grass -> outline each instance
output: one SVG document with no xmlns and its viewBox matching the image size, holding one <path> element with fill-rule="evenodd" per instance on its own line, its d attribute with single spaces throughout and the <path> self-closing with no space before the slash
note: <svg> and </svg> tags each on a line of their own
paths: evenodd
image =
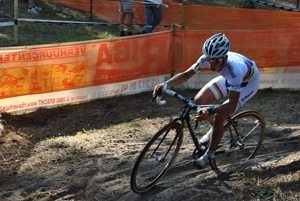
<svg viewBox="0 0 300 201">
<path fill-rule="evenodd" d="M 87 25 L 85 24 L 68 24 L 46 23 L 36 23 L 20 21 L 18 28 L 18 46 L 22 46 L 44 44 L 51 44 L 67 42 L 81 41 L 112 38 L 118 37 L 118 27 L 114 26 Z M 75 10 L 61 4 L 41 1 L 37 1 L 37 5 L 43 9 L 37 17 L 27 13 L 27 4 L 21 1 L 19 4 L 19 18 L 32 18 L 43 19 L 60 20 L 71 21 L 69 20 L 78 21 L 90 21 L 90 14 L 77 10 Z M 14 26 L 8 26 L 6 27 L 1 27 L 0 38 L 0 47 L 4 47 L 15 46 L 14 35 Z M 12 21 L 14 18 L 13 7 L 13 1 L 8 1 L 3 6 L 5 19 L 0 20 L 2 21 Z M 103 20 L 93 16 L 93 21 L 102 22 L 107 22 Z"/>
<path fill-rule="evenodd" d="M 260 190 L 260 194 L 263 196 L 275 196 L 279 195 L 280 191 L 279 188 L 275 187 L 266 187 L 268 188 L 264 188 Z"/>
</svg>

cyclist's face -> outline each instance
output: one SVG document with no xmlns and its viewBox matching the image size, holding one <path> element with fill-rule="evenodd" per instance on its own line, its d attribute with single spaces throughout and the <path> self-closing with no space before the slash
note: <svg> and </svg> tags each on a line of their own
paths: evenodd
<svg viewBox="0 0 300 201">
<path fill-rule="evenodd" d="M 207 58 L 205 59 L 207 60 L 212 71 L 218 71 L 222 70 L 222 69 L 224 66 L 226 57 L 222 57 L 224 58 L 215 59 L 211 59 Z"/>
</svg>

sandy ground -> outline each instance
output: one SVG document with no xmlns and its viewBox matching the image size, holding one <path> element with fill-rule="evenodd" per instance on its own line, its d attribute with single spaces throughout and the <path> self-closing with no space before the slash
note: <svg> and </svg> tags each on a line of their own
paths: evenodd
<svg viewBox="0 0 300 201">
<path fill-rule="evenodd" d="M 300 117 L 299 90 L 262 90 L 241 109 L 254 109 L 261 112 L 265 119 L 267 127 L 266 138 L 258 156 L 254 159 L 246 162 L 237 161 L 230 163 L 218 164 L 219 172 L 212 171 L 210 167 L 200 170 L 195 168 L 192 163 L 192 152 L 194 148 L 186 132 L 183 142 L 183 146 L 169 173 L 150 191 L 141 195 L 134 193 L 130 188 L 130 178 L 132 169 L 137 156 L 150 137 L 162 126 L 167 123 L 168 117 L 175 117 L 179 112 L 181 105 L 177 100 L 166 97 L 168 105 L 160 106 L 148 103 L 152 92 L 148 92 L 130 96 L 99 100 L 75 105 L 71 105 L 50 109 L 41 109 L 35 112 L 21 115 L 2 114 L 2 119 L 4 126 L 0 139 L 0 200 L 6 201 L 27 200 L 74 200 L 78 201 L 91 200 L 219 200 L 300 200 L 300 194 L 300 151 L 300 130 L 299 121 Z M 191 90 L 184 93 L 191 98 L 197 91 Z"/>
</svg>

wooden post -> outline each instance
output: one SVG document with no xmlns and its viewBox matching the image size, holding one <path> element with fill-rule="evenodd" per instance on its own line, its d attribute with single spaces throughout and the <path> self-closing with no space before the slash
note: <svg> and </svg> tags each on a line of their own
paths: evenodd
<svg viewBox="0 0 300 201">
<path fill-rule="evenodd" d="M 173 36 L 171 40 L 172 45 L 170 50 L 171 52 L 171 68 L 170 77 L 172 78 L 174 75 L 174 62 L 175 58 L 174 60 L 175 55 L 174 50 L 175 49 L 174 46 L 175 36 L 176 26 L 175 24 L 171 24 L 172 36 Z M 170 88 L 173 89 L 173 87 Z"/>
<path fill-rule="evenodd" d="M 92 23 L 93 19 L 93 0 L 90 0 L 90 20 Z"/>
<path fill-rule="evenodd" d="M 14 0 L 14 39 L 15 45 L 18 45 L 18 0 Z"/>
<path fill-rule="evenodd" d="M 185 31 L 186 21 L 186 11 L 187 7 L 186 0 L 185 2 L 184 0 L 185 4 L 183 4 L 183 16 L 182 23 L 182 27 Z"/>
</svg>

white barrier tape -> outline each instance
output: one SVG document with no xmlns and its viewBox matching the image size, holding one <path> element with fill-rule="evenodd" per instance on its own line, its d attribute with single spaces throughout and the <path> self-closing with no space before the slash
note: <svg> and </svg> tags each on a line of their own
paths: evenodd
<svg viewBox="0 0 300 201">
<path fill-rule="evenodd" d="M 8 26 L 12 26 L 15 24 L 12 22 L 0 22 L 0 27 Z"/>
<path fill-rule="evenodd" d="M 95 22 L 77 21 L 73 21 L 55 20 L 48 20 L 38 19 L 22 18 L 18 18 L 18 21 L 23 22 L 31 22 L 46 23 L 50 23 L 67 24 L 82 24 L 95 25 L 112 26 L 126 26 L 123 24 L 116 23 L 100 22 Z M 149 26 L 151 25 L 141 24 L 134 24 L 131 26 Z M 160 25 L 156 27 L 171 27 L 171 25 Z"/>
</svg>

